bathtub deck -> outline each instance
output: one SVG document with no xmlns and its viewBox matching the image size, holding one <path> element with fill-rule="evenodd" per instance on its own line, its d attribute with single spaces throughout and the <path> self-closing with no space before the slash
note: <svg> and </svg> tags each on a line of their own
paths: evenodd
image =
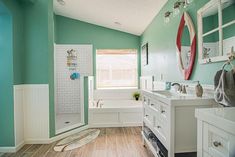
<svg viewBox="0 0 235 157">
<path fill-rule="evenodd" d="M 11 153 L 0 155 L 0 157 L 154 157 L 142 144 L 141 133 L 141 127 L 130 127 L 128 128 L 101 128 L 101 132 L 98 138 L 92 142 L 80 148 L 75 149 L 71 151 L 63 152 L 57 152 L 53 151 L 53 147 L 55 143 L 47 145 L 26 145 L 20 150 L 16 153 L 10 154 Z"/>
</svg>

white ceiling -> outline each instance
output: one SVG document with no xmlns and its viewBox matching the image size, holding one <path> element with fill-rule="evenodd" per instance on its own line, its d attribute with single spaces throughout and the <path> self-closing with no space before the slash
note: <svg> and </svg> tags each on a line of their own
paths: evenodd
<svg viewBox="0 0 235 157">
<path fill-rule="evenodd" d="M 137 35 L 141 35 L 167 1 L 168 0 L 64 0 L 66 5 L 62 5 L 55 0 L 54 1 L 54 10 L 55 14 L 83 21 L 105 27 L 126 32 Z M 119 22 L 121 24 L 115 24 L 115 22 Z"/>
</svg>

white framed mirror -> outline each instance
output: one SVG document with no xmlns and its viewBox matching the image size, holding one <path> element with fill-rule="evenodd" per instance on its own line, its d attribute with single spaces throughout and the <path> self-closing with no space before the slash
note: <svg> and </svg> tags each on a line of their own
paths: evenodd
<svg viewBox="0 0 235 157">
<path fill-rule="evenodd" d="M 198 39 L 199 61 L 200 64 L 204 64 L 214 62 L 224 61 L 227 60 L 235 46 L 235 0 L 212 0 L 206 4 L 200 9 L 198 11 Z"/>
</svg>

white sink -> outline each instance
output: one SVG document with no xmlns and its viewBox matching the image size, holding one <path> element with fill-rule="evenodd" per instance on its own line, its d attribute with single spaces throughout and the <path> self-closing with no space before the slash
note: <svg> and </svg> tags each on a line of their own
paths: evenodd
<svg viewBox="0 0 235 157">
<path fill-rule="evenodd" d="M 168 90 L 159 90 L 155 91 L 151 91 L 156 94 L 161 95 L 168 98 L 175 97 L 195 97 L 193 95 L 180 93 L 175 92 Z"/>
<path fill-rule="evenodd" d="M 155 95 L 157 99 L 167 104 L 171 104 L 177 106 L 188 105 L 186 106 L 193 105 L 199 105 L 206 104 L 210 105 L 211 104 L 215 104 L 214 98 L 206 96 L 198 97 L 194 94 L 185 94 L 176 92 L 173 90 L 156 90 L 154 91 L 144 91 L 144 92 Z"/>
</svg>

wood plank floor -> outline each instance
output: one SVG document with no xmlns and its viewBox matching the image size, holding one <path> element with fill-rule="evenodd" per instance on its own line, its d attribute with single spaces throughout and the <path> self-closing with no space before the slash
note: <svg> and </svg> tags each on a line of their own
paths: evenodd
<svg viewBox="0 0 235 157">
<path fill-rule="evenodd" d="M 145 148 L 142 144 L 141 131 L 141 127 L 130 127 L 126 128 L 100 128 L 101 132 L 97 139 L 90 143 L 80 148 L 75 149 L 70 151 L 62 152 L 54 152 L 53 147 L 56 143 L 45 145 L 26 145 L 16 153 L 8 153 L 0 155 L 0 157 L 153 157 L 150 151 Z"/>
</svg>

